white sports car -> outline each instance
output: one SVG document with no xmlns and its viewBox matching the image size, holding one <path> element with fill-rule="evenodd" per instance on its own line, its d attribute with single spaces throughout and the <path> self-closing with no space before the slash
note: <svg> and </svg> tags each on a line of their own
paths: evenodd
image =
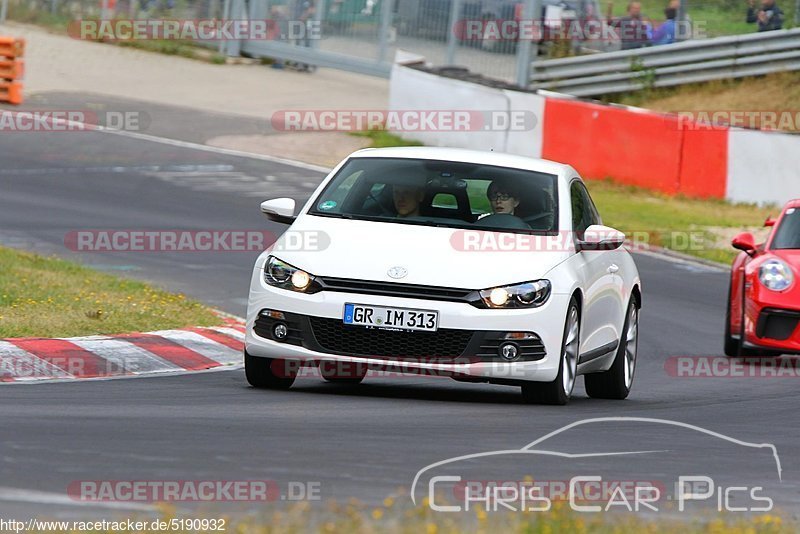
<svg viewBox="0 0 800 534">
<path fill-rule="evenodd" d="M 316 365 L 328 381 L 359 383 L 370 369 L 450 376 L 458 380 L 521 386 L 524 398 L 532 403 L 565 404 L 571 396 L 578 375 L 585 375 L 586 392 L 592 397 L 622 399 L 630 393 L 636 363 L 641 286 L 636 264 L 623 246 L 624 234 L 604 225 L 578 173 L 568 165 L 499 153 L 442 148 L 410 148 L 364 149 L 349 156 L 333 170 L 295 217 L 294 199 L 266 200 L 260 208 L 272 220 L 292 224 L 288 231 L 257 259 L 251 280 L 244 356 L 247 380 L 255 387 L 289 389 L 300 368 Z"/>
</svg>

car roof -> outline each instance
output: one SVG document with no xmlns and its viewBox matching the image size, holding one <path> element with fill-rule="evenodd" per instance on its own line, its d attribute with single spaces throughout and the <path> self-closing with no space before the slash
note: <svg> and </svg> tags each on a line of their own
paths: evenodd
<svg viewBox="0 0 800 534">
<path fill-rule="evenodd" d="M 800 199 L 793 199 L 786 203 L 785 208 L 784 206 L 785 209 L 790 208 L 800 208 Z"/>
<path fill-rule="evenodd" d="M 454 148 L 434 147 L 392 147 L 388 148 L 362 149 L 350 155 L 354 158 L 365 158 L 370 157 L 419 159 L 451 161 L 489 165 L 522 169 L 557 175 L 577 175 L 576 171 L 568 165 L 547 160 L 491 151 L 484 151 Z"/>
</svg>

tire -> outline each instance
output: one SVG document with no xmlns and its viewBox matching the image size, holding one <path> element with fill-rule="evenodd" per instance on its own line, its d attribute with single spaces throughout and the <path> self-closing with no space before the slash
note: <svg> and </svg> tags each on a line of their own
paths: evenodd
<svg viewBox="0 0 800 534">
<path fill-rule="evenodd" d="M 244 355 L 245 365 L 245 373 L 248 383 L 255 388 L 266 389 L 287 390 L 291 387 L 295 380 L 297 373 L 296 367 L 287 364 L 287 360 L 256 357 L 250 355 L 245 351 Z"/>
<path fill-rule="evenodd" d="M 739 354 L 739 341 L 731 335 L 731 308 L 732 304 L 731 297 L 731 285 L 729 284 L 727 300 L 726 320 L 724 338 L 724 352 L 727 357 L 737 357 Z"/>
<path fill-rule="evenodd" d="M 545 383 L 530 382 L 522 385 L 522 394 L 525 401 L 532 404 L 563 405 L 567 404 L 572 394 L 577 377 L 577 364 L 580 346 L 580 315 L 577 300 L 573 297 L 569 304 L 564 327 L 558 374 L 553 382 Z"/>
<path fill-rule="evenodd" d="M 361 383 L 366 376 L 368 369 L 367 365 L 347 362 L 349 364 L 343 367 L 336 362 L 330 361 L 322 361 L 319 366 L 319 370 L 322 377 L 325 381 L 332 383 L 354 385 Z"/>
<path fill-rule="evenodd" d="M 618 347 L 614 362 L 609 370 L 585 375 L 585 386 L 587 394 L 593 398 L 622 400 L 628 397 L 633 383 L 638 350 L 638 336 L 639 311 L 633 298 L 629 303 L 620 343 Z"/>
</svg>

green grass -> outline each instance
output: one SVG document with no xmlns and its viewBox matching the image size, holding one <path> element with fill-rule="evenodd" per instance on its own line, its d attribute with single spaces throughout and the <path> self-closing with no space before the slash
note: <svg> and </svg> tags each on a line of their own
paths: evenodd
<svg viewBox="0 0 800 534">
<path fill-rule="evenodd" d="M 680 196 L 669 196 L 638 188 L 616 184 L 609 180 L 593 181 L 586 182 L 605 224 L 617 228 L 632 237 L 638 237 L 638 241 L 667 248 L 717 262 L 729 263 L 737 252 L 730 245 L 730 237 L 741 231 L 763 231 L 763 223 L 769 215 L 776 216 L 780 208 L 767 208 L 744 204 L 734 204 L 721 200 L 690 199 Z"/>
<path fill-rule="evenodd" d="M 368 148 L 381 148 L 403 146 L 421 146 L 424 144 L 418 141 L 405 139 L 398 136 L 385 130 L 376 129 L 359 132 L 352 132 L 349 134 L 358 137 L 363 137 L 371 139 L 371 144 Z"/>
<path fill-rule="evenodd" d="M 85 335 L 148 331 L 193 326 L 207 326 L 220 324 L 221 320 L 208 308 L 179 294 L 169 293 L 142 282 L 120 278 L 63 260 L 0 247 L 0 338 L 35 336 L 40 337 L 67 337 Z"/>
</svg>

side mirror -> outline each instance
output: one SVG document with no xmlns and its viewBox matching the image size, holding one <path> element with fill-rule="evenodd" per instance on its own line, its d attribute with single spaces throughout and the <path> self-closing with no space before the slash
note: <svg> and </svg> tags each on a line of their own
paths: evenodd
<svg viewBox="0 0 800 534">
<path fill-rule="evenodd" d="M 764 225 L 766 227 L 772 227 L 776 225 L 777 220 L 771 217 L 769 217 L 765 220 Z"/>
<path fill-rule="evenodd" d="M 756 249 L 755 239 L 752 234 L 748 232 L 737 234 L 732 241 L 732 246 L 737 249 L 745 252 L 751 256 L 755 253 Z"/>
<path fill-rule="evenodd" d="M 286 224 L 291 224 L 296 218 L 294 214 L 295 208 L 295 200 L 290 198 L 278 198 L 265 201 L 261 203 L 260 208 L 263 214 L 267 216 L 267 218 L 275 222 Z"/>
<path fill-rule="evenodd" d="M 617 249 L 622 246 L 625 240 L 625 234 L 613 228 L 601 225 L 591 225 L 586 230 L 582 239 L 576 242 L 576 251 L 589 250 L 612 250 Z"/>
</svg>

